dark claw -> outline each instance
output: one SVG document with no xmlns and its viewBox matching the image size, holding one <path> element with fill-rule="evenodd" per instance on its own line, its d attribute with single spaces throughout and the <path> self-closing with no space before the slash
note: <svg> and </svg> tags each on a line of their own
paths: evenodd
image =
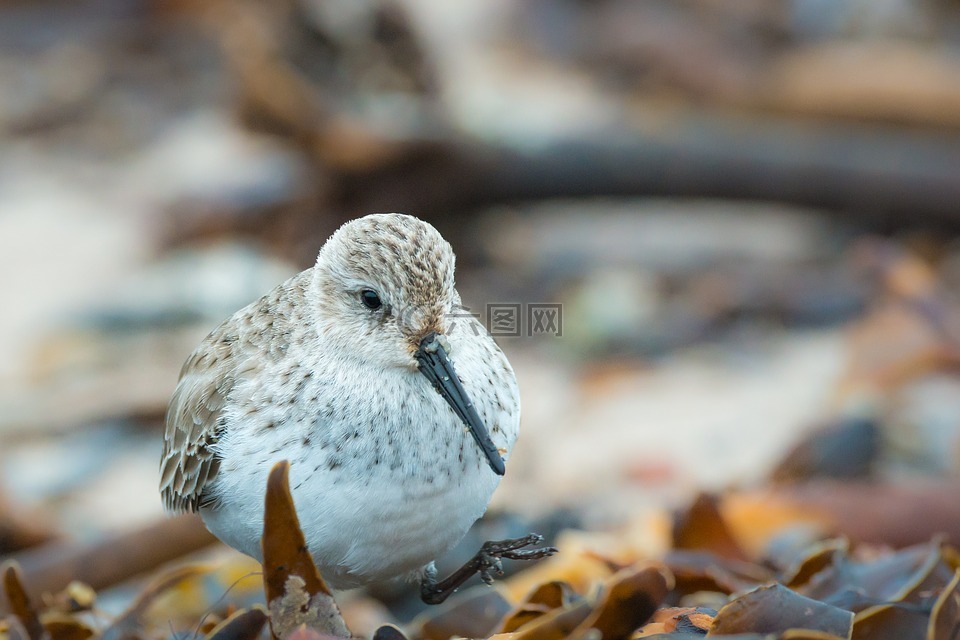
<svg viewBox="0 0 960 640">
<path fill-rule="evenodd" d="M 482 581 L 490 587 L 494 582 L 494 577 L 489 569 L 482 569 L 479 571 L 479 575 Z"/>
<path fill-rule="evenodd" d="M 558 552 L 558 549 L 554 547 L 545 547 L 541 548 L 528 550 L 521 550 L 508 552 L 504 552 L 500 557 L 505 558 L 519 560 L 529 560 L 552 556 Z"/>
<path fill-rule="evenodd" d="M 488 541 L 483 545 L 482 550 L 494 555 L 501 555 L 505 552 L 514 551 L 543 541 L 543 536 L 538 534 L 530 534 L 520 538 L 497 541 Z"/>
<path fill-rule="evenodd" d="M 488 585 L 493 583 L 493 575 L 503 575 L 502 558 L 518 560 L 529 560 L 543 558 L 557 553 L 557 549 L 553 547 L 530 549 L 523 548 L 543 541 L 543 536 L 536 534 L 530 534 L 521 538 L 486 542 L 474 557 L 446 579 L 438 582 L 435 569 L 428 567 L 424 574 L 421 584 L 421 599 L 428 604 L 440 604 L 474 574 L 479 574 L 481 579 Z"/>
</svg>

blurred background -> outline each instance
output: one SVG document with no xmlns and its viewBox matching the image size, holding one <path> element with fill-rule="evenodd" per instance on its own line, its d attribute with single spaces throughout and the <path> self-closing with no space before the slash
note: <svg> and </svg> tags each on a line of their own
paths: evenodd
<svg viewBox="0 0 960 640">
<path fill-rule="evenodd" d="M 523 400 L 522 436 L 494 503 L 501 527 L 622 531 L 643 514 L 668 512 L 705 490 L 767 515 L 788 500 L 828 512 L 830 530 L 897 545 L 960 532 L 955 496 L 960 449 L 957 300 L 960 266 L 960 3 L 951 0 L 282 0 L 10 0 L 0 6 L 0 557 L 16 556 L 39 592 L 75 576 L 103 591 L 209 544 L 201 528 L 164 517 L 157 490 L 163 415 L 183 360 L 218 322 L 314 261 L 319 246 L 343 221 L 375 211 L 409 212 L 433 223 L 455 247 L 463 302 L 493 332 L 516 369 Z M 231 550 L 208 551 L 236 577 L 254 569 Z M 124 559 L 88 561 L 105 543 Z M 923 514 L 897 511 L 905 490 Z M 756 546 L 767 529 L 748 519 Z M 495 309 L 514 311 L 510 325 Z M 369 604 L 377 621 L 390 616 Z"/>
</svg>

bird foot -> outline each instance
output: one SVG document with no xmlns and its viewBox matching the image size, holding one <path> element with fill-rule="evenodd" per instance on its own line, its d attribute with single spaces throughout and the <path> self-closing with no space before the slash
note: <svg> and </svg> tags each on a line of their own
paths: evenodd
<svg viewBox="0 0 960 640">
<path fill-rule="evenodd" d="M 530 549 L 523 548 L 542 542 L 543 536 L 535 533 L 520 538 L 485 542 L 473 558 L 443 581 L 437 581 L 436 568 L 432 563 L 427 567 L 421 582 L 421 599 L 428 604 L 439 604 L 443 602 L 474 574 L 479 574 L 481 579 L 488 585 L 492 584 L 495 576 L 503 576 L 502 559 L 529 560 L 542 558 L 558 553 L 555 547 L 542 547 Z"/>
</svg>

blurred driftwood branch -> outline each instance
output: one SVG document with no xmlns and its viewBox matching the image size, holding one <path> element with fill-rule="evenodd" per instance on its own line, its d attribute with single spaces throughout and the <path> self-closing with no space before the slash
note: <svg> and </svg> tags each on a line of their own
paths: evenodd
<svg viewBox="0 0 960 640">
<path fill-rule="evenodd" d="M 459 141 L 422 158 L 413 157 L 377 173 L 341 174 L 340 181 L 358 202 L 354 206 L 372 210 L 403 204 L 414 210 L 435 212 L 518 200 L 616 195 L 644 195 L 776 200 L 853 214 L 875 223 L 898 225 L 924 223 L 960 226 L 960 135 L 915 133 L 876 126 L 798 123 L 781 120 L 733 120 L 706 115 L 664 127 L 604 132 L 593 137 L 555 139 L 527 152 L 507 145 L 483 147 Z"/>
<path fill-rule="evenodd" d="M 462 225 L 446 224 L 479 207 L 544 199 L 616 196 L 644 196 L 776 201 L 816 208 L 882 231 L 919 226 L 960 230 L 960 134 L 921 133 L 877 126 L 792 122 L 774 119 L 748 121 L 704 114 L 691 119 L 679 118 L 668 126 L 605 131 L 596 135 L 549 140 L 536 147 L 520 148 L 505 141 L 481 143 L 461 136 L 429 141 L 411 141 L 394 150 L 398 155 L 379 167 L 353 171 L 316 165 L 317 183 L 325 185 L 322 196 L 301 207 L 291 207 L 283 211 L 287 226 L 298 230 L 287 237 L 294 249 L 281 242 L 283 253 L 309 265 L 316 248 L 332 230 L 331 217 L 340 222 L 366 212 L 387 211 L 409 212 L 431 220 L 452 237 L 463 230 Z M 222 211 L 214 218 L 178 228 L 176 242 L 215 229 L 220 232 L 277 228 L 277 211 L 265 210 L 262 216 L 243 210 L 233 224 L 231 211 Z"/>
<path fill-rule="evenodd" d="M 180 516 L 158 521 L 135 530 L 114 535 L 92 544 L 72 543 L 54 543 L 39 546 L 4 559 L 13 560 L 20 566 L 24 585 L 30 598 L 38 598 L 44 593 L 54 593 L 64 588 L 72 581 L 80 581 L 97 590 L 112 586 L 138 575 L 154 570 L 162 565 L 212 544 L 215 540 L 196 516 Z M 7 604 L 0 601 L 0 614 Z"/>
</svg>

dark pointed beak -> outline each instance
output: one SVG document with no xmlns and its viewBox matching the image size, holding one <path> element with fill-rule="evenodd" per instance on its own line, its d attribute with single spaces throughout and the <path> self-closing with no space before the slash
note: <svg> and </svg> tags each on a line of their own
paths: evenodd
<svg viewBox="0 0 960 640">
<path fill-rule="evenodd" d="M 419 348 L 415 354 L 419 370 L 432 384 L 437 391 L 446 401 L 469 429 L 473 437 L 486 456 L 492 470 L 501 477 L 505 472 L 504 462 L 470 399 L 464 389 L 450 359 L 440 342 L 438 334 L 431 332 L 421 340 Z"/>
</svg>

